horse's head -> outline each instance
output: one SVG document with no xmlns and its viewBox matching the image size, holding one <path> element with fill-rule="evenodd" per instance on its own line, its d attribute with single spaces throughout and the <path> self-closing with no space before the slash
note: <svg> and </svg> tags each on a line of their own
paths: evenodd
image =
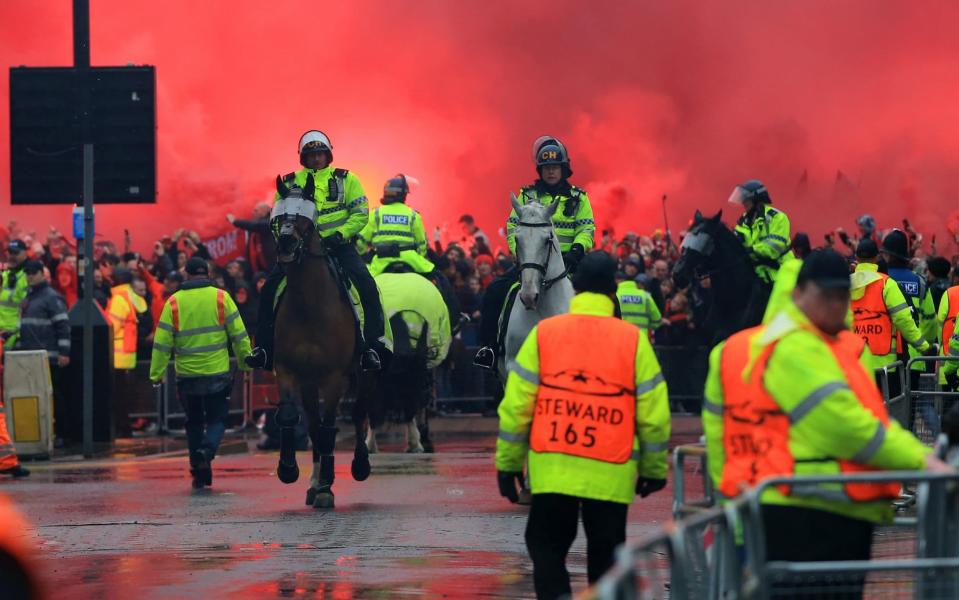
<svg viewBox="0 0 959 600">
<path fill-rule="evenodd" d="M 694 223 L 683 240 L 679 259 L 673 269 L 673 279 L 677 286 L 683 288 L 687 286 L 692 278 L 696 276 L 697 272 L 708 271 L 714 263 L 717 240 L 721 238 L 721 231 L 730 234 L 721 220 L 722 210 L 712 217 L 704 217 L 698 209 L 694 217 Z"/>
<path fill-rule="evenodd" d="M 277 258 L 280 263 L 287 264 L 300 261 L 305 247 L 309 246 L 315 235 L 315 222 L 317 211 L 314 199 L 314 186 L 313 179 L 309 178 L 304 189 L 297 186 L 288 187 L 281 178 L 277 177 L 276 184 L 280 198 L 275 204 L 271 213 L 271 226 L 277 242 Z"/>
<path fill-rule="evenodd" d="M 514 194 L 511 198 L 513 207 L 519 220 L 515 230 L 516 257 L 519 264 L 521 285 L 519 298 L 527 310 L 535 310 L 552 254 L 560 252 L 551 219 L 558 207 L 558 202 L 547 206 L 534 202 L 520 205 Z"/>
</svg>

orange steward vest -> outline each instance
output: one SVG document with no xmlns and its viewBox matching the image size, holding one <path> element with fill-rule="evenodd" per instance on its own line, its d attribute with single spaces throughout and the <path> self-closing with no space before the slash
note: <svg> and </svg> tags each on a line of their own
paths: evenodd
<svg viewBox="0 0 959 600">
<path fill-rule="evenodd" d="M 538 325 L 537 335 L 540 363 L 540 383 L 530 434 L 530 448 L 537 452 L 553 452 L 617 464 L 627 463 L 632 456 L 636 430 L 635 366 L 639 329 L 620 319 L 590 315 L 568 314 L 544 320 Z M 601 340 L 603 352 L 583 352 L 581 342 L 587 339 Z"/>
<path fill-rule="evenodd" d="M 766 345 L 752 367 L 748 381 L 743 381 L 743 374 L 749 367 L 751 341 L 763 330 L 761 326 L 739 332 L 728 339 L 721 356 L 721 378 L 724 391 L 723 438 L 725 457 L 719 489 L 725 497 L 734 497 L 767 477 L 793 476 L 795 461 L 789 448 L 790 420 L 764 387 L 763 378 L 768 361 L 776 344 Z M 858 362 L 864 343 L 851 332 L 843 332 L 836 338 L 822 337 L 845 375 L 846 382 L 862 404 L 886 426 L 889 422 L 888 413 L 873 378 Z M 853 501 L 868 501 L 898 497 L 900 484 L 845 484 L 846 495 Z M 842 473 L 875 470 L 868 466 L 843 460 L 837 460 Z M 791 494 L 789 486 L 778 486 L 782 494 Z"/>
<path fill-rule="evenodd" d="M 861 337 L 867 344 L 871 353 L 876 356 L 885 356 L 893 352 L 892 339 L 893 324 L 883 297 L 883 291 L 888 275 L 879 273 L 880 278 L 866 286 L 863 295 L 860 299 L 852 301 L 855 334 Z"/>
<path fill-rule="evenodd" d="M 959 286 L 952 286 L 947 291 L 948 311 L 947 316 L 943 324 L 942 337 L 943 355 L 949 356 L 949 344 L 955 330 L 956 319 L 959 314 Z"/>
</svg>

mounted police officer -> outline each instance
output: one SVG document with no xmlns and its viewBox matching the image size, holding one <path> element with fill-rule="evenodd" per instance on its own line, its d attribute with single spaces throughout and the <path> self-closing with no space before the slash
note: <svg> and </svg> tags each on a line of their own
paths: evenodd
<svg viewBox="0 0 959 600">
<path fill-rule="evenodd" d="M 521 189 L 517 197 L 519 203 L 538 202 L 546 206 L 558 203 L 558 207 L 552 219 L 567 268 L 572 273 L 585 254 L 594 244 L 595 225 L 591 205 L 586 191 L 570 184 L 568 180 L 572 173 L 568 151 L 559 140 L 551 136 L 541 136 L 533 143 L 533 159 L 539 178 L 532 184 Z M 485 292 L 481 308 L 480 341 L 483 346 L 478 352 L 474 360 L 474 365 L 491 370 L 496 363 L 498 318 L 511 286 L 518 280 L 518 269 L 513 269 L 490 283 Z M 519 221 L 514 209 L 507 220 L 507 241 L 511 252 L 515 255 L 515 229 Z"/>
<path fill-rule="evenodd" d="M 770 287 L 775 280 L 780 264 L 793 257 L 790 247 L 791 239 L 789 218 L 784 212 L 771 206 L 772 201 L 765 185 L 760 180 L 749 180 L 735 187 L 728 201 L 743 206 L 744 212 L 737 222 L 734 231 L 750 254 L 750 258 L 754 262 L 756 275 Z"/>
<path fill-rule="evenodd" d="M 359 235 L 362 246 L 371 245 L 374 255 L 369 269 L 374 278 L 387 271 L 393 272 L 412 271 L 432 280 L 439 290 L 449 311 L 451 325 L 455 325 L 458 317 L 458 304 L 448 280 L 427 257 L 427 241 L 422 218 L 418 212 L 407 205 L 406 201 L 410 192 L 410 182 L 406 175 L 398 174 L 385 182 L 382 204 L 371 213 L 368 224 Z"/>
<path fill-rule="evenodd" d="M 316 226 L 330 253 L 337 261 L 357 290 L 364 312 L 364 349 L 361 354 L 361 369 L 368 371 L 380 370 L 381 364 L 378 352 L 384 351 L 384 318 L 378 291 L 369 270 L 354 246 L 353 240 L 368 223 L 368 204 L 366 195 L 357 176 L 346 169 L 334 169 L 331 165 L 333 161 L 332 145 L 327 135 L 317 130 L 311 130 L 302 135 L 297 148 L 303 169 L 286 175 L 282 180 L 287 186 L 305 187 L 308 179 L 312 179 L 315 190 L 315 200 L 318 212 Z M 277 266 L 268 277 L 261 291 L 256 337 L 257 345 L 246 363 L 253 368 L 272 368 L 274 338 L 274 298 L 284 272 Z"/>
<path fill-rule="evenodd" d="M 198 489 L 212 484 L 211 463 L 223 437 L 228 409 L 228 398 L 233 386 L 233 377 L 230 372 L 228 346 L 232 346 L 238 362 L 250 354 L 250 340 L 233 299 L 223 290 L 215 288 L 210 281 L 207 262 L 198 257 L 187 260 L 185 268 L 189 280 L 165 302 L 155 333 L 149 378 L 157 385 L 163 378 L 172 354 L 175 358 L 176 380 L 178 396 L 186 414 L 186 427 L 193 487 Z"/>
</svg>

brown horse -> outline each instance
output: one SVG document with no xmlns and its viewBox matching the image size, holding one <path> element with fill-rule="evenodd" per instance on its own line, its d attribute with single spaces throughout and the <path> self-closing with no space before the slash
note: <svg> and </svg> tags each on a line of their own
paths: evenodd
<svg viewBox="0 0 959 600">
<path fill-rule="evenodd" d="M 315 225 L 316 209 L 313 195 L 315 190 L 311 179 L 304 189 L 287 187 L 278 176 L 277 189 L 281 198 L 274 207 L 271 219 L 278 230 L 277 243 L 278 262 L 285 268 L 287 285 L 276 315 L 275 371 L 280 394 L 277 422 L 281 429 L 281 448 L 277 476 L 284 483 L 295 483 L 299 475 L 295 452 L 294 429 L 299 417 L 296 401 L 301 402 L 308 419 L 308 428 L 313 447 L 313 473 L 305 502 L 317 508 L 333 508 L 334 452 L 337 431 L 336 420 L 340 400 L 356 385 L 357 328 L 352 307 L 337 281 L 336 268 Z M 365 439 L 365 394 L 359 393 L 353 411 L 353 422 L 356 429 L 356 442 L 351 470 L 354 480 L 361 481 L 368 477 L 371 469 Z"/>
</svg>

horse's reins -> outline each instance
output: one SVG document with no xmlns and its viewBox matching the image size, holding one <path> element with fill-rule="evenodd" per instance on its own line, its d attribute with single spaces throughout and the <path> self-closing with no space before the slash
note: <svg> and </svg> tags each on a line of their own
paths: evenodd
<svg viewBox="0 0 959 600">
<path fill-rule="evenodd" d="M 568 275 L 568 268 L 564 264 L 564 269 L 561 274 L 556 277 L 547 279 L 546 274 L 553 250 L 554 232 L 551 231 L 547 243 L 548 249 L 545 264 L 535 263 L 521 263 L 519 266 L 520 272 L 528 268 L 539 271 L 543 277 L 541 284 L 545 291 L 550 289 L 554 284 Z M 519 221 L 518 226 L 538 228 L 541 227 L 552 227 L 552 222 L 533 223 Z"/>
</svg>

